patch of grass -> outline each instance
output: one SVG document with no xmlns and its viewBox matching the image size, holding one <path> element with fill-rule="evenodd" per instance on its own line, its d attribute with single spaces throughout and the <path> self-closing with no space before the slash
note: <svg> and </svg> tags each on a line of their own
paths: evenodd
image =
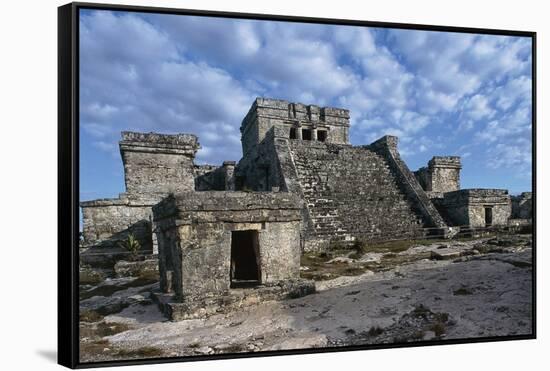
<svg viewBox="0 0 550 371">
<path fill-rule="evenodd" d="M 439 337 L 446 333 L 446 326 L 444 322 L 438 321 L 439 322 L 435 322 L 431 327 L 430 330 L 434 332 L 436 337 Z"/>
<path fill-rule="evenodd" d="M 425 336 L 425 332 L 423 330 L 419 330 L 412 333 L 411 340 L 422 340 Z"/>
<path fill-rule="evenodd" d="M 104 349 L 110 346 L 108 340 L 101 339 L 96 341 L 90 342 L 81 342 L 79 345 L 79 350 L 81 354 L 86 356 L 86 358 L 90 358 L 95 355 L 100 355 L 104 354 Z"/>
<path fill-rule="evenodd" d="M 416 306 L 412 312 L 412 314 L 416 317 L 422 318 L 425 319 L 432 313 L 429 308 L 421 304 L 417 306 Z"/>
<path fill-rule="evenodd" d="M 337 250 L 344 250 L 349 249 L 349 244 L 345 243 L 347 242 L 339 241 L 330 241 L 329 243 L 328 250 L 332 250 L 330 251 Z"/>
<path fill-rule="evenodd" d="M 374 337 L 380 335 L 384 332 L 384 330 L 378 326 L 374 326 L 370 328 L 367 334 L 369 335 L 367 336 Z"/>
<path fill-rule="evenodd" d="M 160 357 L 164 355 L 164 353 L 161 349 L 154 347 L 148 346 L 144 346 L 146 347 L 142 347 L 135 349 L 129 350 L 123 349 L 119 349 L 116 353 L 116 355 L 125 358 L 147 358 Z"/>
<path fill-rule="evenodd" d="M 458 289 L 453 291 L 453 295 L 457 296 L 464 295 L 472 295 L 473 293 L 473 291 L 466 287 L 462 287 Z"/>
<path fill-rule="evenodd" d="M 199 341 L 194 341 L 190 343 L 189 342 L 188 347 L 193 349 L 198 348 L 202 345 L 201 344 Z"/>
<path fill-rule="evenodd" d="M 97 325 L 95 332 L 99 337 L 103 337 L 115 335 L 115 334 L 127 331 L 132 328 L 126 324 L 112 322 L 114 323 L 108 323 L 102 322 Z"/>
<path fill-rule="evenodd" d="M 352 295 L 356 295 L 360 293 L 362 291 L 358 290 L 353 290 L 355 291 L 350 291 L 344 294 L 347 296 Z"/>
<path fill-rule="evenodd" d="M 366 253 L 368 249 L 368 245 L 366 241 L 361 239 L 356 239 L 358 240 L 355 240 L 352 246 L 352 249 L 356 251 L 356 254 L 361 255 L 365 254 Z"/>
<path fill-rule="evenodd" d="M 245 351 L 247 349 L 245 349 L 243 344 L 230 344 L 229 346 L 223 349 L 223 353 L 237 353 Z"/>
<path fill-rule="evenodd" d="M 79 320 L 82 322 L 96 322 L 101 321 L 104 317 L 104 316 L 93 310 L 85 310 L 80 312 L 79 316 Z"/>
</svg>

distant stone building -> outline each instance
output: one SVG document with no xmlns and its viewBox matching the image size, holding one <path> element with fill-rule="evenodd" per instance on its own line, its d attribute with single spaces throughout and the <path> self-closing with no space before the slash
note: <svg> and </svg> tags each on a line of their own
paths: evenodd
<svg viewBox="0 0 550 371">
<path fill-rule="evenodd" d="M 250 293 L 265 297 L 299 296 L 311 291 L 311 284 L 299 279 L 300 255 L 303 251 L 326 249 L 334 244 L 351 243 L 358 239 L 369 241 L 424 237 L 428 235 L 448 236 L 457 232 L 457 227 L 480 228 L 506 225 L 515 205 L 514 214 L 523 217 L 528 216 L 526 196 L 512 203 L 506 190 L 484 189 L 460 190 L 461 159 L 455 156 L 435 157 L 424 168 L 412 173 L 400 156 L 397 146 L 397 137 L 385 136 L 368 145 L 352 146 L 349 141 L 349 111 L 345 109 L 313 106 L 272 99 L 257 98 L 240 125 L 243 156 L 238 162 L 226 161 L 220 166 L 194 164 L 195 153 L 200 147 L 196 137 L 188 134 L 169 135 L 123 132 L 120 149 L 124 165 L 126 190 L 119 198 L 82 202 L 84 246 L 115 248 L 117 241 L 133 233 L 147 251 L 158 253 L 162 293 L 157 299 L 173 319 L 191 318 L 219 311 L 221 307 L 253 300 Z M 242 287 L 255 286 L 253 292 Z"/>
<path fill-rule="evenodd" d="M 454 225 L 465 226 L 469 226 L 475 228 L 479 228 L 497 226 L 506 226 L 511 215 L 511 206 L 510 197 L 507 190 L 495 189 L 466 189 L 449 192 L 446 192 L 440 202 L 441 207 Z"/>
</svg>

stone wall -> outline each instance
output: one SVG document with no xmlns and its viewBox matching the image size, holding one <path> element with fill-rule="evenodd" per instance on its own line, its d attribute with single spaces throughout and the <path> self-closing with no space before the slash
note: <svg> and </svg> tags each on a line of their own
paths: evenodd
<svg viewBox="0 0 550 371">
<path fill-rule="evenodd" d="M 180 192 L 193 190 L 195 186 L 194 181 L 194 166 L 193 162 L 195 154 L 199 147 L 196 136 L 188 134 L 167 135 L 151 133 L 122 132 L 122 139 L 119 144 L 124 167 L 126 192 L 130 194 L 142 194 Z"/>
<path fill-rule="evenodd" d="M 166 290 L 171 288 L 180 301 L 196 302 L 212 296 L 221 295 L 230 289 L 231 241 L 232 231 L 249 230 L 258 231 L 262 283 L 272 283 L 280 280 L 295 279 L 299 277 L 300 255 L 300 244 L 301 202 L 299 198 L 289 193 L 217 192 L 206 192 L 182 193 L 166 199 L 153 208 L 159 244 L 159 266 L 162 288 Z"/>
<path fill-rule="evenodd" d="M 225 177 L 223 169 L 221 166 L 205 165 L 195 165 L 195 191 L 221 190 L 225 190 Z"/>
<path fill-rule="evenodd" d="M 449 217 L 455 226 L 469 226 L 475 228 L 487 227 L 485 213 L 487 208 L 491 208 L 492 220 L 491 226 L 506 226 L 511 215 L 511 201 L 507 190 L 495 189 L 466 189 L 457 191 L 445 193 L 442 201 L 442 205 L 447 211 Z"/>
<path fill-rule="evenodd" d="M 279 156 L 279 148 L 286 146 L 287 140 L 283 138 L 284 134 L 284 130 L 278 127 L 272 127 L 266 134 L 261 143 L 240 160 L 235 170 L 235 177 L 237 184 L 236 189 L 241 189 L 256 191 L 270 191 L 277 189 L 280 191 L 288 191 L 281 168 L 282 168 Z"/>
<path fill-rule="evenodd" d="M 520 195 L 511 197 L 512 207 L 512 218 L 523 219 L 533 219 L 532 196 L 532 192 L 524 192 Z"/>
<path fill-rule="evenodd" d="M 143 252 L 148 253 L 153 252 L 153 244 L 151 227 L 152 223 L 152 206 L 162 198 L 134 199 L 124 197 L 117 199 L 106 199 L 81 202 L 82 211 L 83 233 L 84 246 L 92 246 L 108 248 L 114 248 L 118 247 L 118 242 L 126 239 L 130 232 L 139 240 Z"/>
<path fill-rule="evenodd" d="M 235 161 L 224 161 L 222 166 L 204 165 L 195 165 L 195 191 L 221 190 L 235 190 L 235 178 L 234 174 L 235 166 Z"/>
</svg>

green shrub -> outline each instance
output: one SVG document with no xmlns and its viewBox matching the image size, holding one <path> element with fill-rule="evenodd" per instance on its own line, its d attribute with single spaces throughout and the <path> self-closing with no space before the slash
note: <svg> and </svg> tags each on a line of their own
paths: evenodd
<svg viewBox="0 0 550 371">
<path fill-rule="evenodd" d="M 120 247 L 129 251 L 133 256 L 137 255 L 141 247 L 140 243 L 132 233 L 129 233 L 126 239 L 127 240 L 120 241 L 119 244 Z"/>
</svg>

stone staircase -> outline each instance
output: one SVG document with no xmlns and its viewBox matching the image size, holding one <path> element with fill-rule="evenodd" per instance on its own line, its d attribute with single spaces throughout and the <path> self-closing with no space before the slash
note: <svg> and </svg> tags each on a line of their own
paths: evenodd
<svg viewBox="0 0 550 371">
<path fill-rule="evenodd" d="M 348 145 L 335 145 L 290 141 L 289 145 L 296 172 L 307 206 L 310 222 L 306 229 L 310 237 L 334 241 L 348 241 L 357 237 L 371 240 L 410 237 L 417 235 L 424 224 L 421 215 L 401 189 L 384 158 L 365 147 L 352 147 Z"/>
</svg>

